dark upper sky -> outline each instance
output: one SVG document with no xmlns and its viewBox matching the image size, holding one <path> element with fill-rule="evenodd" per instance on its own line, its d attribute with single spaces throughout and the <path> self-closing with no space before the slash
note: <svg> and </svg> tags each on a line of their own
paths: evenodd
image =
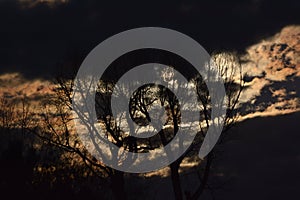
<svg viewBox="0 0 300 200">
<path fill-rule="evenodd" d="M 174 29 L 184 33 L 194 38 L 209 52 L 216 50 L 237 50 L 241 52 L 249 45 L 263 38 L 270 36 L 278 31 L 284 26 L 291 24 L 300 24 L 300 0 L 292 0 L 274 1 L 270 0 L 249 0 L 243 1 L 239 0 L 179 1 L 171 0 L 149 1 L 115 1 L 104 2 L 97 0 L 69 0 L 68 3 L 50 6 L 44 3 L 37 4 L 33 7 L 24 8 L 15 0 L 0 0 L 0 73 L 18 71 L 31 78 L 51 75 L 58 70 L 62 70 L 61 66 L 75 62 L 80 64 L 82 60 L 95 46 L 108 37 L 125 30 L 138 27 L 149 26 L 156 26 Z"/>
</svg>

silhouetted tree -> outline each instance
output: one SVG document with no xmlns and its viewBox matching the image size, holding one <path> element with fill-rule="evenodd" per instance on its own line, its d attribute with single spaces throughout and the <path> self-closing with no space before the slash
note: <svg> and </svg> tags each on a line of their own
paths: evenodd
<svg viewBox="0 0 300 200">
<path fill-rule="evenodd" d="M 105 81 L 100 80 L 95 98 L 96 102 L 95 108 L 99 125 L 104 128 L 106 135 L 110 142 L 131 152 L 141 152 L 150 151 L 160 146 L 165 146 L 177 132 L 181 122 L 181 115 L 180 106 L 176 97 L 169 89 L 158 85 L 152 84 L 141 87 L 132 95 L 130 102 L 130 112 L 124 117 L 112 116 L 112 112 L 110 106 L 111 96 L 114 88 L 115 82 Z M 56 81 L 55 95 L 43 102 L 43 114 L 40 116 L 43 123 L 31 128 L 30 131 L 49 144 L 56 146 L 71 154 L 77 155 L 95 175 L 102 179 L 108 177 L 110 178 L 111 191 L 114 199 L 126 199 L 126 193 L 124 187 L 124 172 L 113 169 L 104 165 L 90 154 L 81 143 L 74 131 L 72 111 L 73 80 L 61 78 Z M 226 131 L 236 122 L 237 118 L 234 111 L 237 106 L 239 97 L 243 87 L 243 82 L 241 66 L 237 55 L 230 53 L 219 53 L 212 56 L 218 71 L 221 75 L 225 84 L 227 99 L 227 110 L 223 132 L 219 141 L 220 144 L 226 136 Z M 184 154 L 174 162 L 170 164 L 171 176 L 175 196 L 177 200 L 185 198 L 181 186 L 179 173 L 180 165 L 185 158 L 192 155 L 197 155 L 200 146 L 206 134 L 209 124 L 211 108 L 210 96 L 206 86 L 201 77 L 196 76 L 191 78 L 195 82 L 197 89 L 198 102 L 194 102 L 200 105 L 201 110 L 199 114 L 200 118 L 199 125 L 201 130 L 197 135 L 194 142 Z M 117 121 L 128 120 L 132 120 L 139 125 L 147 125 L 151 120 L 149 112 L 154 104 L 164 107 L 166 116 L 165 125 L 169 128 L 164 128 L 155 136 L 148 138 L 136 138 L 125 133 L 120 127 Z M 196 191 L 187 193 L 186 199 L 198 199 L 207 187 L 212 164 L 216 154 L 213 149 L 201 163 L 203 169 L 198 172 L 201 183 Z M 129 133 L 134 128 L 129 126 Z"/>
</svg>

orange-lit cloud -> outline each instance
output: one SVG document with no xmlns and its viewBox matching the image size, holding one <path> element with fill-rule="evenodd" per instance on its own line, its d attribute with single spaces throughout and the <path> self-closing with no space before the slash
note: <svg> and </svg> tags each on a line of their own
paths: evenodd
<svg viewBox="0 0 300 200">
<path fill-rule="evenodd" d="M 56 5 L 67 3 L 70 1 L 68 0 L 18 0 L 18 1 L 20 4 L 22 8 L 31 8 L 36 6 L 40 4 L 45 4 L 49 6 L 50 7 L 54 7 Z"/>
<path fill-rule="evenodd" d="M 299 86 L 298 86 L 300 79 L 300 26 L 294 26 L 289 26 L 284 28 L 278 33 L 272 37 L 251 46 L 247 49 L 247 54 L 242 57 L 246 62 L 243 65 L 244 70 L 251 79 L 246 83 L 247 88 L 243 92 L 241 96 L 241 104 L 244 110 L 248 108 L 248 111 L 244 113 L 244 118 L 249 118 L 259 116 L 264 116 L 284 114 L 300 110 Z"/>
</svg>

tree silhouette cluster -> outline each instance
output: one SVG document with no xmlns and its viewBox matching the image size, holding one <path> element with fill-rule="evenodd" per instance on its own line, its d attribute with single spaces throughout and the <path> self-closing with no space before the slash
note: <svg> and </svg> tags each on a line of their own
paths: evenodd
<svg viewBox="0 0 300 200">
<path fill-rule="evenodd" d="M 108 167 L 98 160 L 84 147 L 75 131 L 73 115 L 72 114 L 73 80 L 61 78 L 56 79 L 55 95 L 50 95 L 44 100 L 40 102 L 39 109 L 33 107 L 27 99 L 11 100 L 3 97 L 0 102 L 0 131 L 2 144 L 0 153 L 2 166 L 1 173 L 3 178 L 0 185 L 4 192 L 9 187 L 17 188 L 25 193 L 36 194 L 39 188 L 40 195 L 49 193 L 48 197 L 52 198 L 57 194 L 66 194 L 73 199 L 80 198 L 80 195 L 87 196 L 100 195 L 105 199 L 127 199 L 125 184 L 125 178 L 128 174 Z M 130 135 L 130 131 L 135 128 L 129 127 L 129 131 L 122 130 L 116 116 L 113 116 L 110 106 L 111 97 L 116 80 L 99 80 L 97 92 L 95 97 L 97 118 L 99 124 L 105 132 L 108 140 L 126 151 L 142 153 L 167 145 L 176 134 L 182 123 L 181 106 L 175 94 L 169 89 L 161 85 L 149 84 L 139 88 L 132 94 L 129 104 L 129 113 L 125 116 L 120 116 L 121 120 L 133 120 L 135 124 L 141 127 L 146 126 L 151 122 L 153 114 L 164 121 L 163 128 L 154 135 L 148 138 L 138 138 Z M 200 76 L 189 77 L 196 85 L 198 102 L 194 103 L 202 109 L 199 113 L 199 130 L 192 144 L 184 154 L 169 166 L 174 194 L 177 200 L 184 199 L 197 199 L 202 195 L 204 190 L 210 190 L 209 177 L 213 161 L 219 154 L 213 149 L 205 159 L 200 161 L 196 169 L 201 183 L 195 191 L 183 191 L 180 175 L 180 166 L 185 158 L 197 159 L 198 152 L 208 129 L 211 118 L 211 99 L 205 83 Z M 224 121 L 224 128 L 218 144 L 222 143 L 226 137 L 227 131 L 237 120 L 237 116 L 234 112 L 238 105 L 238 100 L 243 87 L 242 69 L 237 55 L 233 53 L 216 53 L 212 57 L 225 84 L 227 99 L 227 112 Z M 164 112 L 155 112 L 156 107 L 162 108 Z M 106 191 L 105 194 L 99 194 L 99 191 Z"/>
</svg>

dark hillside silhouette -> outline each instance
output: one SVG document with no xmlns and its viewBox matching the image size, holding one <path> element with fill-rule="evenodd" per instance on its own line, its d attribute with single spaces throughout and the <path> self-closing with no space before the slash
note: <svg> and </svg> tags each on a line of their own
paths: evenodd
<svg viewBox="0 0 300 200">
<path fill-rule="evenodd" d="M 260 200 L 267 199 L 294 199 L 300 195 L 299 189 L 300 185 L 299 175 L 300 163 L 300 135 L 298 130 L 300 129 L 299 121 L 300 117 L 300 112 L 279 116 L 259 117 L 242 122 L 232 129 L 229 140 L 222 148 L 223 154 L 221 160 L 215 164 L 219 172 L 224 174 L 223 179 L 228 181 L 220 189 L 215 191 L 215 195 L 222 199 L 243 199 L 247 200 L 254 199 Z M 214 181 L 215 176 L 210 181 Z"/>
</svg>

